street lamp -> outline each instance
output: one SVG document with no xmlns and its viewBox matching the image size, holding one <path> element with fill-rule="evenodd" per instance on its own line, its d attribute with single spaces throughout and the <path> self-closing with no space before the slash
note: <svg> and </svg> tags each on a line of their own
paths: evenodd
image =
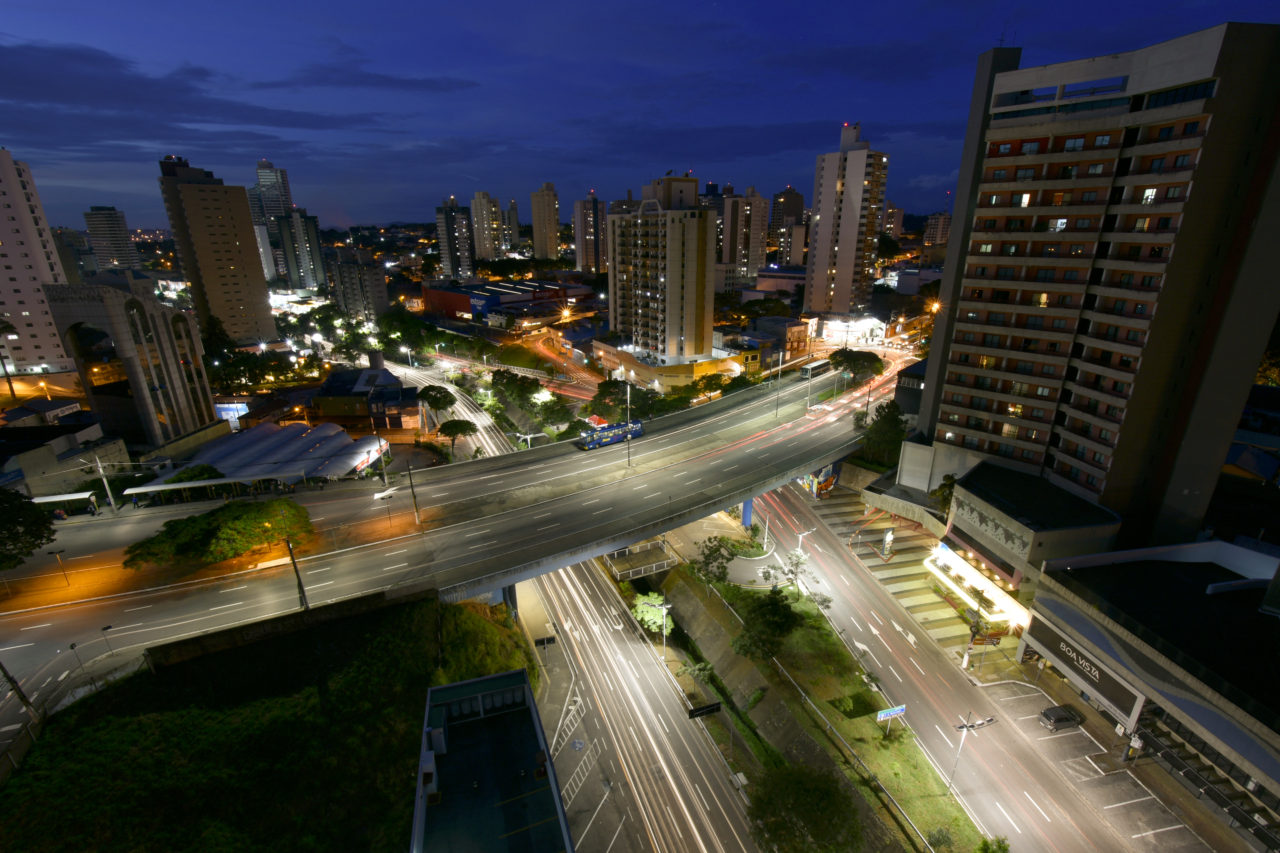
<svg viewBox="0 0 1280 853">
<path fill-rule="evenodd" d="M 665 603 L 665 593 L 663 593 L 663 603 L 660 605 L 655 605 L 648 602 L 641 601 L 638 605 L 650 608 L 660 610 L 662 614 L 660 629 L 662 634 L 663 642 L 662 660 L 666 662 L 666 639 L 667 629 L 666 624 L 667 618 L 667 613 L 672 606 Z"/>
<path fill-rule="evenodd" d="M 289 556 L 292 568 L 295 575 L 300 602 L 303 610 L 309 610 L 309 603 L 307 599 L 305 589 L 296 560 L 290 537 L 283 537 Z M 269 522 L 263 522 L 263 526 L 269 530 L 273 525 Z M 281 516 L 285 515 L 282 510 Z"/>
<path fill-rule="evenodd" d="M 47 400 L 51 400 L 51 398 L 45 381 L 41 380 L 39 384 Z"/>
<path fill-rule="evenodd" d="M 803 552 L 803 538 L 811 533 L 815 532 L 816 528 L 798 534 L 797 551 Z"/>
<path fill-rule="evenodd" d="M 994 721 L 994 717 L 990 717 L 971 722 L 970 719 L 974 715 L 971 710 L 966 716 L 962 718 L 962 723 L 955 728 L 961 731 L 961 736 L 954 765 L 948 780 L 947 794 L 951 792 L 953 782 L 960 758 L 967 731 L 984 726 Z"/>
<path fill-rule="evenodd" d="M 388 524 L 388 529 L 391 530 L 391 509 L 390 502 L 393 496 L 393 495 L 388 494 L 379 497 L 376 499 L 386 503 L 386 507 Z"/>
<path fill-rule="evenodd" d="M 400 351 L 408 356 L 408 358 L 411 368 L 416 367 L 413 358 L 412 350 L 407 346 L 401 346 Z"/>
<path fill-rule="evenodd" d="M 113 625 L 108 625 L 101 628 L 101 632 L 103 636 L 104 642 L 109 652 L 113 652 L 109 639 L 108 632 L 112 629 Z"/>
<path fill-rule="evenodd" d="M 68 587 L 70 586 L 69 579 L 61 555 L 66 550 L 64 549 L 46 551 L 48 554 L 56 557 L 58 562 L 59 567 L 64 576 L 64 579 Z"/>
</svg>

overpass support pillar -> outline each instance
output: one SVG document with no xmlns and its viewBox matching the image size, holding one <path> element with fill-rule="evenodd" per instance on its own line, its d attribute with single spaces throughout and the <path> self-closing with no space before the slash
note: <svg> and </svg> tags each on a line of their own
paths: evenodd
<svg viewBox="0 0 1280 853">
<path fill-rule="evenodd" d="M 509 609 L 513 619 L 518 619 L 517 597 L 516 586 L 513 584 L 502 587 L 502 598 L 503 602 Z"/>
<path fill-rule="evenodd" d="M 748 498 L 743 502 L 741 514 L 743 528 L 750 531 L 752 522 L 753 498 Z"/>
</svg>

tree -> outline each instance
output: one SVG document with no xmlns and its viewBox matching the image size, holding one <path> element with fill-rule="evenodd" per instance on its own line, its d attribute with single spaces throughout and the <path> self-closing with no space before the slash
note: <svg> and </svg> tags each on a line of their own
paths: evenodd
<svg viewBox="0 0 1280 853">
<path fill-rule="evenodd" d="M 957 478 L 951 474 L 946 474 L 942 479 L 941 483 L 927 494 L 938 502 L 938 507 L 944 516 L 948 514 L 953 496 Z"/>
<path fill-rule="evenodd" d="M 478 433 L 478 428 L 472 421 L 463 419 L 453 419 L 443 422 L 439 427 L 439 432 L 451 440 L 450 451 L 453 452 L 457 438 L 471 436 Z"/>
<path fill-rule="evenodd" d="M 636 597 L 632 612 L 639 623 L 648 631 L 669 635 L 673 624 L 665 605 L 665 597 L 659 593 L 644 593 Z"/>
<path fill-rule="evenodd" d="M 883 361 L 873 353 L 845 348 L 841 348 L 829 354 L 828 359 L 835 369 L 855 375 L 866 373 L 882 374 L 885 368 Z"/>
<path fill-rule="evenodd" d="M 906 435 L 906 422 L 896 401 L 891 400 L 877 408 L 864 436 L 863 453 L 871 461 L 888 465 L 896 459 L 901 444 Z"/>
<path fill-rule="evenodd" d="M 776 655 L 787 636 L 801 624 L 802 616 L 792 608 L 785 596 L 777 587 L 773 587 L 767 594 L 753 598 L 743 614 L 744 628 L 732 642 L 733 651 L 742 656 L 761 661 L 768 660 Z"/>
<path fill-rule="evenodd" d="M 692 572 L 709 587 L 710 583 L 724 583 L 728 577 L 728 567 L 735 556 L 724 537 L 715 536 L 701 541 L 698 545 L 699 554 L 690 565 Z"/>
<path fill-rule="evenodd" d="M 936 850 L 942 850 L 951 848 L 954 844 L 950 831 L 945 827 L 936 827 L 928 832 L 926 836 L 928 844 Z"/>
<path fill-rule="evenodd" d="M 748 814 L 752 835 L 760 849 L 788 853 L 843 853 L 860 849 L 863 841 L 856 804 L 850 792 L 840 779 L 829 771 L 804 765 L 786 765 L 766 769 L 759 781 L 753 788 Z"/>
<path fill-rule="evenodd" d="M 417 392 L 417 399 L 421 401 L 439 418 L 439 413 L 455 405 L 457 401 L 455 395 L 442 385 L 426 385 Z"/>
<path fill-rule="evenodd" d="M 997 837 L 993 838 L 983 838 L 975 850 L 975 853 L 1009 853 L 1010 849 L 1009 842 L 1003 837 Z"/>
<path fill-rule="evenodd" d="M 901 250 L 901 244 L 894 238 L 886 233 L 882 233 L 879 238 L 877 256 L 880 258 L 892 258 L 898 255 Z"/>
<path fill-rule="evenodd" d="M 676 672 L 677 677 L 687 676 L 691 677 L 696 681 L 704 685 L 710 685 L 715 676 L 715 671 L 714 667 L 710 662 L 704 661 L 682 665 Z"/>
<path fill-rule="evenodd" d="M 0 516 L 5 519 L 5 533 L 0 538 L 0 570 L 9 570 L 17 567 L 37 550 L 53 541 L 55 537 L 52 514 L 34 503 L 29 497 L 7 488 L 0 488 Z"/>
<path fill-rule="evenodd" d="M 799 598 L 799 581 L 808 574 L 806 567 L 809 557 L 803 551 L 796 549 L 786 554 L 781 564 L 776 568 L 771 568 L 764 570 L 770 573 L 765 575 L 765 581 L 772 580 L 772 573 L 776 572 L 784 580 L 785 584 L 794 586 L 795 590 L 793 601 Z"/>
</svg>

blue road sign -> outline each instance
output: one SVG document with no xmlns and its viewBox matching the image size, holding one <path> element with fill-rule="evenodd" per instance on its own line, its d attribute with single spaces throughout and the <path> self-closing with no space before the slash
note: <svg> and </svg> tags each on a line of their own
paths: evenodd
<svg viewBox="0 0 1280 853">
<path fill-rule="evenodd" d="M 905 714 L 906 705 L 900 705 L 895 707 L 879 711 L 876 718 L 877 722 L 882 722 Z"/>
</svg>

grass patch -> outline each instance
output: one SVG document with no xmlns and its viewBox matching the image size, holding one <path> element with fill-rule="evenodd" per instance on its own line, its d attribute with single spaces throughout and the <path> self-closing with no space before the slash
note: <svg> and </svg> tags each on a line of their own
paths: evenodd
<svg viewBox="0 0 1280 853">
<path fill-rule="evenodd" d="M 554 374 L 554 368 L 545 360 L 530 350 L 522 346 L 514 345 L 509 345 L 499 348 L 496 359 L 500 364 L 537 370 L 542 370 Z"/>
<path fill-rule="evenodd" d="M 216 851 L 338 851 L 403 849 L 409 838 L 426 687 L 521 667 L 535 673 L 533 655 L 503 607 L 444 604 L 429 600 L 386 609 L 205 657 L 154 674 L 141 673 L 50 718 L 42 738 L 7 785 L 0 807 L 5 849 L 29 851 L 95 850 Z"/>
</svg>

